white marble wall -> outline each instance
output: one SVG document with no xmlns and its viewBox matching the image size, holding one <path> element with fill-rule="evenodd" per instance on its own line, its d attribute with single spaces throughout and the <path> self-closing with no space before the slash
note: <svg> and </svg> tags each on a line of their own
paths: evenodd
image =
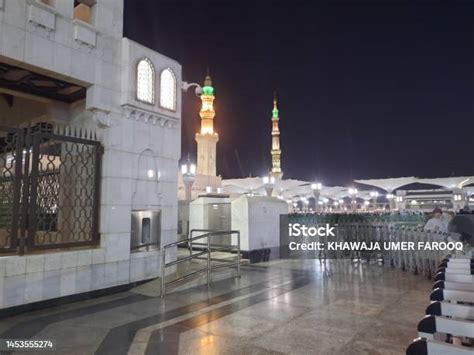
<svg viewBox="0 0 474 355">
<path fill-rule="evenodd" d="M 94 7 L 92 24 L 86 24 L 72 18 L 74 0 L 55 1 L 55 7 L 50 7 L 35 0 L 0 0 L 0 61 L 5 62 L 88 87 L 85 103 L 81 107 L 83 113 L 76 113 L 75 117 L 51 117 L 63 123 L 90 128 L 96 131 L 104 147 L 101 194 L 100 221 L 101 242 L 98 249 L 33 255 L 0 257 L 0 309 L 8 307 L 126 284 L 159 276 L 160 250 L 130 253 L 131 210 L 136 209 L 161 209 L 161 244 L 175 241 L 177 236 L 177 173 L 181 142 L 181 65 L 175 61 L 127 39 L 122 38 L 123 0 L 100 0 Z M 145 105 L 135 100 L 136 61 L 144 57 L 150 58 L 156 70 L 156 105 Z M 177 78 L 177 110 L 173 112 L 159 108 L 159 72 L 165 68 L 172 68 Z M 157 172 L 151 179 L 146 171 L 152 168 Z M 170 252 L 169 260 L 175 258 L 175 253 Z"/>
<path fill-rule="evenodd" d="M 133 282 L 156 277 L 157 273 L 159 257 L 156 253 L 148 252 L 133 254 L 131 258 L 121 259 L 107 253 L 107 248 L 89 250 L 74 251 L 37 255 L 28 255 L 23 257 L 11 256 L 0 258 L 0 285 L 3 291 L 0 295 L 0 308 L 7 308 L 23 304 L 66 296 L 126 284 Z"/>
<path fill-rule="evenodd" d="M 231 199 L 224 197 L 201 196 L 190 203 L 189 208 L 189 230 L 198 229 L 210 229 L 211 227 L 209 224 L 210 220 L 208 214 L 208 206 L 215 204 L 229 204 Z M 196 233 L 192 235 L 195 236 L 202 234 L 200 233 Z"/>
<path fill-rule="evenodd" d="M 273 197 L 251 196 L 244 195 L 232 201 L 232 229 L 241 231 L 241 250 L 248 251 L 266 248 L 278 247 L 280 244 L 280 215 L 288 213 L 287 203 L 279 199 Z M 236 237 L 233 236 L 232 244 L 236 244 Z"/>
</svg>

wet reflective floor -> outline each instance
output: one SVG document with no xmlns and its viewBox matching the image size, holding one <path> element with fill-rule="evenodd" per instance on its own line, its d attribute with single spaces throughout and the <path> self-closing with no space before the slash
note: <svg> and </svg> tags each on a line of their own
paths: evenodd
<svg viewBox="0 0 474 355">
<path fill-rule="evenodd" d="M 323 264 L 316 260 L 281 260 L 242 266 L 242 277 L 238 279 L 227 273 L 228 278 L 220 280 L 217 273 L 209 289 L 204 285 L 177 291 L 170 290 L 165 299 L 159 297 L 159 282 L 153 281 L 126 292 L 2 319 L 0 323 L 0 338 L 25 338 L 54 340 L 57 354 L 276 354 L 280 353 L 307 354 L 403 354 L 407 346 L 417 335 L 417 323 L 424 315 L 432 283 L 423 277 L 386 266 L 354 264 L 348 261 L 329 261 Z"/>
</svg>

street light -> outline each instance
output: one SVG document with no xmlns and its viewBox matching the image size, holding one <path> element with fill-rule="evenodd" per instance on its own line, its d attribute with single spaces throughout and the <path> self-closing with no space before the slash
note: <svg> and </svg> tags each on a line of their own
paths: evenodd
<svg viewBox="0 0 474 355">
<path fill-rule="evenodd" d="M 308 212 L 308 209 L 309 201 L 306 197 L 302 197 L 301 200 L 303 204 L 303 208 L 304 212 Z"/>
<path fill-rule="evenodd" d="M 352 195 L 356 195 L 358 191 L 356 188 L 349 188 L 349 194 Z"/>
<path fill-rule="evenodd" d="M 283 195 L 283 189 L 280 189 L 279 193 L 278 194 L 277 198 L 281 200 L 286 200 L 284 196 Z"/>
<path fill-rule="evenodd" d="M 324 207 L 324 211 L 327 211 L 328 207 L 329 199 L 324 197 L 323 196 L 322 201 Z"/>
<path fill-rule="evenodd" d="M 386 196 L 386 197 L 389 201 L 390 210 L 393 210 L 395 208 L 394 203 L 395 201 L 394 200 L 395 196 L 391 193 L 387 193 Z"/>
<path fill-rule="evenodd" d="M 358 190 L 355 188 L 349 188 L 348 192 L 351 197 L 351 203 L 353 207 L 354 212 L 355 211 L 357 206 L 356 201 L 356 197 Z"/>
<path fill-rule="evenodd" d="M 341 211 L 344 207 L 344 201 L 343 199 L 339 199 L 337 202 L 340 209 Z"/>
<path fill-rule="evenodd" d="M 312 182 L 311 187 L 315 200 L 315 210 L 318 211 L 320 193 L 322 188 L 322 184 L 320 183 L 313 183 Z"/>
<path fill-rule="evenodd" d="M 186 162 L 186 163 L 182 164 L 181 166 L 181 170 L 184 186 L 185 184 L 185 200 L 189 202 L 190 200 L 191 202 L 192 194 L 192 186 L 195 180 L 196 174 L 196 165 L 190 161 L 189 156 Z"/>
<path fill-rule="evenodd" d="M 266 176 L 264 177 L 263 178 L 263 182 L 266 193 L 266 194 L 268 197 L 272 196 L 272 194 L 275 182 L 275 177 L 273 176 Z"/>
<path fill-rule="evenodd" d="M 373 202 L 374 212 L 377 208 L 377 200 L 379 193 L 376 191 L 371 191 L 370 194 L 371 198 L 372 196 Z"/>
</svg>

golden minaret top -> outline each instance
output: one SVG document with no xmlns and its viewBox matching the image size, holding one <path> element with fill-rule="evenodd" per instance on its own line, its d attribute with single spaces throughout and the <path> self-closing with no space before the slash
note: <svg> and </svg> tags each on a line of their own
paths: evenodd
<svg viewBox="0 0 474 355">
<path fill-rule="evenodd" d="M 213 126 L 213 122 L 215 115 L 213 104 L 215 98 L 214 95 L 214 89 L 212 86 L 212 81 L 210 76 L 208 72 L 205 78 L 201 96 L 202 106 L 200 111 L 201 123 L 201 134 L 215 134 Z"/>
</svg>

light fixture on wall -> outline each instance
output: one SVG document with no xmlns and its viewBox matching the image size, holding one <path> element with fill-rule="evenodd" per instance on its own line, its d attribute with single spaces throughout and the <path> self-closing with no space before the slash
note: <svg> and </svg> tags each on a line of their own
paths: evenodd
<svg viewBox="0 0 474 355">
<path fill-rule="evenodd" d="M 151 179 L 155 178 L 156 173 L 154 169 L 150 169 L 148 170 L 147 171 L 147 177 Z"/>
</svg>

